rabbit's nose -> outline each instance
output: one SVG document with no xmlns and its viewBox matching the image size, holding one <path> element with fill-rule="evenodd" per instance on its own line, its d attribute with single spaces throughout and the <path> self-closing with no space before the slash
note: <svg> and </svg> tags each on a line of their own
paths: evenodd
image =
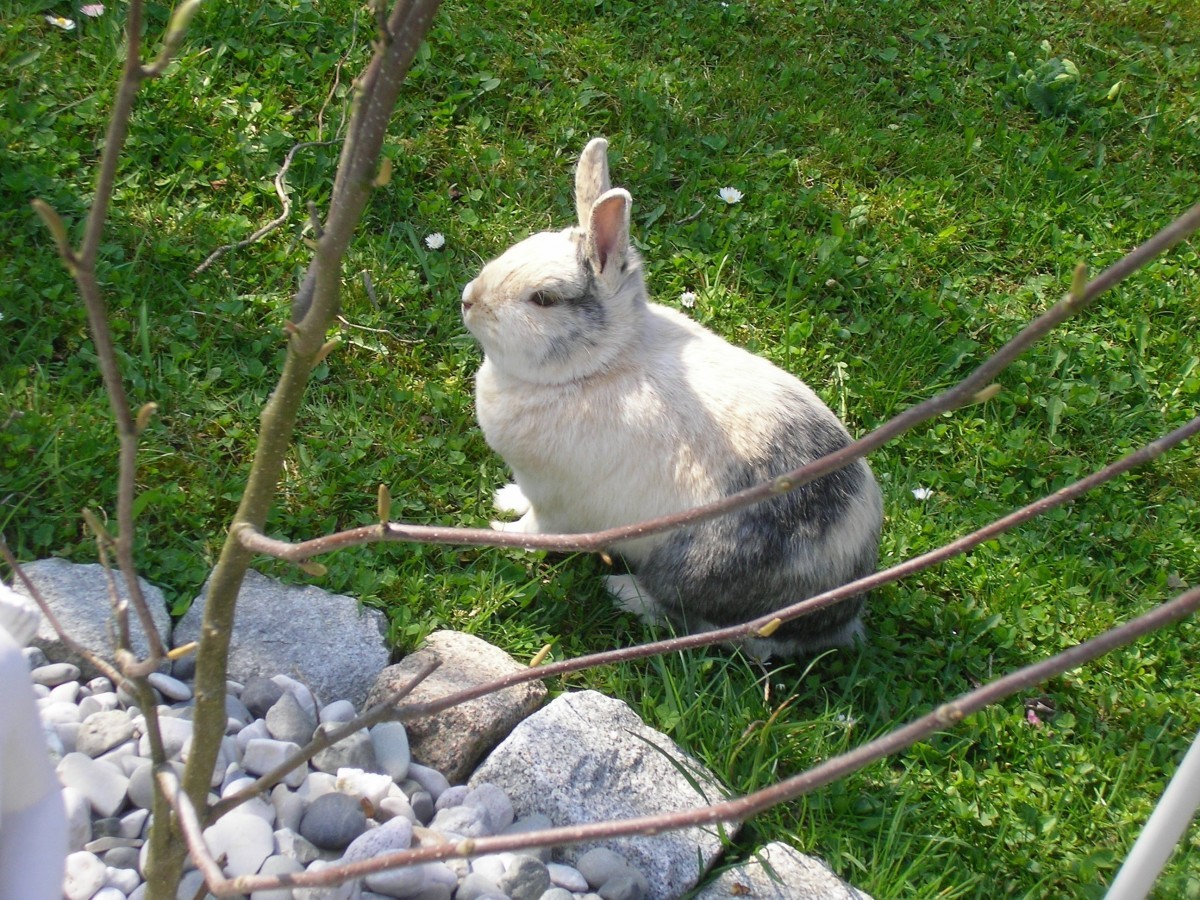
<svg viewBox="0 0 1200 900">
<path fill-rule="evenodd" d="M 473 294 L 474 280 L 464 287 L 461 299 L 462 312 L 465 314 L 474 304 Z"/>
</svg>

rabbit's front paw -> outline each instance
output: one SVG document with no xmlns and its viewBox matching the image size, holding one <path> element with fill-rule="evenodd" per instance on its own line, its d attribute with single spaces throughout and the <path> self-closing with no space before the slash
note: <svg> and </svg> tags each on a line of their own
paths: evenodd
<svg viewBox="0 0 1200 900">
<path fill-rule="evenodd" d="M 507 513 L 523 516 L 531 510 L 531 504 L 517 483 L 510 483 L 499 489 L 494 494 L 493 503 L 494 507 L 498 512 Z"/>
<path fill-rule="evenodd" d="M 649 625 L 663 624 L 666 618 L 664 609 L 658 601 L 644 589 L 634 575 L 611 575 L 604 578 L 606 588 L 614 598 L 621 609 L 636 615 Z"/>
</svg>

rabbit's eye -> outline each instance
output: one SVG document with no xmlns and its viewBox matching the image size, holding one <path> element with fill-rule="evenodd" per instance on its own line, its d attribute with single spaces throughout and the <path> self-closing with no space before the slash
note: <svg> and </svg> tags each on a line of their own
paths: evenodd
<svg viewBox="0 0 1200 900">
<path fill-rule="evenodd" d="M 550 307 L 558 304 L 561 298 L 554 294 L 547 291 L 534 291 L 529 298 L 530 302 L 540 307 Z"/>
</svg>

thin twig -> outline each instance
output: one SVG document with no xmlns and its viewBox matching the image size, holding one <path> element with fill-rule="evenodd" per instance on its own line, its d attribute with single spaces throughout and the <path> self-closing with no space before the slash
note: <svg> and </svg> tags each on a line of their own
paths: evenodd
<svg viewBox="0 0 1200 900">
<path fill-rule="evenodd" d="M 612 664 L 680 651 L 756 635 L 776 620 L 789 621 L 932 567 L 969 550 L 1030 519 L 1070 502 L 1088 491 L 1137 466 L 1147 463 L 1200 431 L 1199 417 L 1098 471 L 948 544 L 881 571 L 817 595 L 744 624 L 585 656 L 544 665 L 535 670 L 520 670 L 491 682 L 428 702 L 401 707 L 397 713 L 404 720 L 432 715 L 458 704 L 516 685 L 537 679 L 568 674 L 602 664 Z"/>
<path fill-rule="evenodd" d="M 1008 674 L 987 685 L 965 693 L 889 733 L 772 786 L 735 799 L 677 812 L 557 828 L 517 835 L 484 837 L 390 853 L 367 860 L 279 878 L 259 875 L 245 876 L 208 883 L 214 893 L 225 895 L 277 888 L 328 886 L 389 869 L 426 862 L 637 835 L 652 835 L 691 827 L 743 821 L 778 804 L 800 797 L 955 725 L 969 715 L 1081 665 L 1193 614 L 1200 606 L 1200 588 L 1195 588 L 1137 617 L 1051 657 Z"/>
<path fill-rule="evenodd" d="M 275 191 L 281 205 L 281 211 L 279 215 L 245 239 L 225 245 L 216 249 L 200 264 L 193 271 L 193 275 L 200 274 L 209 268 L 225 253 L 242 249 L 255 243 L 277 228 L 283 225 L 291 215 L 292 201 L 286 189 L 285 178 L 297 152 L 308 147 L 332 145 L 335 141 L 308 141 L 298 143 L 289 150 L 282 165 L 274 178 Z"/>
<path fill-rule="evenodd" d="M 214 858 L 203 837 L 203 829 L 196 811 L 186 793 L 182 791 L 180 783 L 174 773 L 168 770 L 163 770 L 156 773 L 156 780 L 163 795 L 175 813 L 191 857 L 209 884 L 218 884 L 225 881 L 224 874 Z"/>
<path fill-rule="evenodd" d="M 686 525 L 705 521 L 784 494 L 867 455 L 912 428 L 939 415 L 979 400 L 1002 370 L 1055 327 L 1095 300 L 1099 295 L 1200 229 L 1200 203 L 1083 286 L 1079 286 L 1031 323 L 955 386 L 910 408 L 844 448 L 766 482 L 699 507 L 629 525 L 594 532 L 571 534 L 532 534 L 397 523 L 365 526 L 296 543 L 269 538 L 248 527 L 241 527 L 236 534 L 247 549 L 296 563 L 337 549 L 379 542 L 415 542 L 579 552 L 602 552 L 620 542 L 662 533 Z"/>
</svg>

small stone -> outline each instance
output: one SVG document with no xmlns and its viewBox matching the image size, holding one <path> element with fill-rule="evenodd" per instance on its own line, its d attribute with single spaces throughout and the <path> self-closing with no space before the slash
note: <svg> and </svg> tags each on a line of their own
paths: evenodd
<svg viewBox="0 0 1200 900">
<path fill-rule="evenodd" d="M 546 865 L 531 856 L 516 856 L 498 883 L 498 887 L 513 900 L 536 900 L 552 885 Z"/>
<path fill-rule="evenodd" d="M 318 720 L 319 707 L 313 694 L 306 684 L 286 675 L 278 674 L 270 678 L 274 683 L 288 692 L 292 693 L 313 720 Z"/>
<path fill-rule="evenodd" d="M 164 752 L 168 759 L 179 759 L 186 743 L 193 737 L 194 731 L 193 723 L 189 720 L 172 717 L 159 717 L 159 726 Z M 144 734 L 139 741 L 138 751 L 141 756 L 148 758 L 150 754 L 150 741 L 148 735 Z"/>
<path fill-rule="evenodd" d="M 284 784 L 278 784 L 270 791 L 271 802 L 276 812 L 276 829 L 285 828 L 293 831 L 297 830 L 304 811 L 305 805 L 296 792 L 291 790 Z"/>
<path fill-rule="evenodd" d="M 129 839 L 112 836 L 97 837 L 85 845 L 84 850 L 99 855 L 112 849 L 120 847 L 139 848 L 144 842 L 139 838 Z"/>
<path fill-rule="evenodd" d="M 541 813 L 533 813 L 515 820 L 512 824 L 503 830 L 502 834 L 506 835 L 523 834 L 535 831 L 544 830 L 554 827 L 553 823 L 548 816 Z M 552 851 L 550 847 L 540 847 L 521 850 L 523 854 L 533 856 L 543 862 L 547 862 L 551 859 Z"/>
<path fill-rule="evenodd" d="M 124 900 L 128 894 L 138 887 L 142 880 L 136 869 L 131 867 L 114 867 L 106 863 L 106 890 L 111 888 L 117 892 L 115 900 Z M 102 893 L 97 893 L 91 900 L 98 900 Z"/>
<path fill-rule="evenodd" d="M 643 900 L 644 895 L 642 888 L 637 879 L 632 873 L 618 875 L 608 880 L 599 888 L 598 893 L 602 900 Z"/>
<path fill-rule="evenodd" d="M 306 805 L 310 805 L 318 797 L 336 790 L 336 778 L 333 774 L 321 772 L 310 772 L 297 790 L 297 794 Z"/>
<path fill-rule="evenodd" d="M 259 816 L 239 808 L 227 814 L 202 832 L 214 857 L 226 856 L 225 870 L 230 877 L 256 873 L 265 860 L 274 852 L 274 835 L 271 826 Z"/>
<path fill-rule="evenodd" d="M 319 848 L 341 851 L 366 830 L 366 816 L 359 802 L 354 798 L 336 792 L 317 797 L 305 812 L 300 825 L 300 834 Z"/>
<path fill-rule="evenodd" d="M 337 771 L 335 786 L 338 791 L 355 797 L 364 798 L 375 808 L 388 795 L 389 791 L 394 785 L 390 778 L 383 774 L 364 772 L 360 769 L 343 768 Z"/>
<path fill-rule="evenodd" d="M 93 839 L 99 839 L 105 837 L 122 837 L 120 830 L 120 818 L 115 817 L 104 817 L 95 819 L 92 824 L 92 835 Z"/>
<path fill-rule="evenodd" d="M 149 816 L 149 810 L 144 808 L 137 808 L 120 818 L 120 836 L 128 838 L 141 837 Z"/>
<path fill-rule="evenodd" d="M 393 818 L 379 827 L 365 832 L 354 839 L 346 849 L 340 862 L 352 862 L 376 857 L 385 853 L 406 850 L 412 846 L 413 830 L 411 822 L 403 818 Z"/>
<path fill-rule="evenodd" d="M 119 701 L 117 694 L 112 691 L 96 693 L 82 699 L 79 704 L 81 718 L 85 720 L 91 715 L 97 712 L 106 712 L 118 709 Z"/>
<path fill-rule="evenodd" d="M 485 813 L 491 833 L 498 834 L 514 822 L 515 816 L 513 804 L 505 792 L 494 784 L 484 782 L 476 785 L 462 800 L 463 806 L 479 808 Z"/>
<path fill-rule="evenodd" d="M 226 733 L 233 734 L 253 722 L 257 718 L 238 697 L 231 695 L 226 695 L 225 702 L 225 709 L 227 718 Z"/>
<path fill-rule="evenodd" d="M 279 855 L 274 855 L 267 858 L 261 868 L 259 874 L 270 876 L 285 874 L 295 874 L 304 871 L 304 866 L 290 857 Z M 255 891 L 250 895 L 252 900 L 292 900 L 293 894 L 291 888 L 280 888 L 272 890 L 263 890 Z"/>
<path fill-rule="evenodd" d="M 108 678 L 104 676 L 98 676 L 91 679 L 86 683 L 86 687 L 92 697 L 99 694 L 110 693 L 114 691 L 114 687 L 112 681 Z"/>
<path fill-rule="evenodd" d="M 416 781 L 430 794 L 434 801 L 450 786 L 446 778 L 437 770 L 413 762 L 409 768 L 408 777 Z"/>
<path fill-rule="evenodd" d="M 56 770 L 60 780 L 65 786 L 73 788 L 85 796 L 96 814 L 102 817 L 112 816 L 124 805 L 131 780 L 112 764 L 90 758 L 83 753 L 68 753 L 59 763 Z"/>
<path fill-rule="evenodd" d="M 315 755 L 312 760 L 313 767 L 324 772 L 333 773 L 342 768 L 356 768 L 371 772 L 378 772 L 378 765 L 369 733 L 364 729 L 360 729 L 332 746 L 324 749 Z M 323 731 L 333 730 L 323 724 L 318 730 Z"/>
<path fill-rule="evenodd" d="M 63 683 L 79 680 L 81 673 L 79 667 L 69 663 L 55 663 L 47 665 L 43 665 L 33 669 L 30 673 L 30 678 L 34 683 L 53 688 Z"/>
<path fill-rule="evenodd" d="M 119 869 L 137 869 L 139 853 L 139 848 L 131 846 L 118 846 L 104 853 L 103 860 L 107 867 Z"/>
<path fill-rule="evenodd" d="M 478 900 L 487 896 L 503 896 L 503 892 L 493 880 L 478 872 L 471 872 L 460 882 L 455 896 L 456 900 Z"/>
<path fill-rule="evenodd" d="M 261 776 L 272 770 L 301 749 L 298 745 L 291 742 L 267 739 L 254 739 L 246 746 L 242 759 L 242 765 L 247 772 L 257 776 Z M 282 781 L 290 787 L 298 788 L 307 776 L 307 769 L 303 766 L 297 766 L 288 773 Z"/>
<path fill-rule="evenodd" d="M 552 884 L 571 892 L 583 893 L 588 891 L 589 887 L 586 879 L 576 867 L 552 862 L 547 864 L 548 873 Z"/>
<path fill-rule="evenodd" d="M 336 700 L 322 708 L 319 713 L 319 722 L 323 724 L 342 724 L 352 721 L 357 714 L 354 704 L 347 700 Z"/>
<path fill-rule="evenodd" d="M 42 723 L 48 725 L 56 725 L 66 723 L 79 723 L 81 719 L 79 708 L 75 704 L 67 702 L 54 702 L 47 699 L 39 702 L 39 717 Z"/>
<path fill-rule="evenodd" d="M 76 736 L 75 745 L 77 750 L 93 758 L 97 757 L 130 739 L 134 733 L 133 721 L 127 711 L 114 709 L 109 711 L 102 711 L 91 714 L 82 722 Z"/>
<path fill-rule="evenodd" d="M 243 753 L 251 740 L 259 739 L 272 740 L 264 719 L 255 719 L 240 730 L 233 738 L 239 754 Z"/>
<path fill-rule="evenodd" d="M 255 677 L 247 680 L 240 696 L 240 700 L 255 718 L 264 718 L 267 712 L 284 694 L 284 688 L 271 679 L 263 677 Z"/>
<path fill-rule="evenodd" d="M 463 805 L 463 800 L 467 796 L 471 789 L 466 785 L 459 785 L 451 787 L 442 793 L 438 798 L 435 804 L 435 809 L 440 810 L 457 806 Z"/>
<path fill-rule="evenodd" d="M 377 809 L 377 817 L 382 823 L 394 818 L 404 818 L 415 824 L 418 819 L 408 799 L 403 796 L 388 796 L 381 801 Z"/>
<path fill-rule="evenodd" d="M 191 687 L 182 681 L 164 673 L 154 672 L 147 676 L 148 683 L 167 699 L 176 702 L 183 702 L 191 699 L 193 695 Z"/>
<path fill-rule="evenodd" d="M 131 776 L 140 763 L 147 761 L 138 755 L 136 740 L 132 739 L 116 746 L 96 759 L 115 765 L 127 776 Z"/>
<path fill-rule="evenodd" d="M 561 887 L 556 886 L 552 887 L 542 894 L 539 900 L 577 900 L 571 892 Z"/>
<path fill-rule="evenodd" d="M 68 850 L 72 852 L 82 851 L 86 843 L 92 839 L 93 834 L 92 829 L 91 806 L 86 796 L 80 791 L 67 785 L 62 791 L 67 823 L 67 842 Z"/>
<path fill-rule="evenodd" d="M 432 796 L 426 791 L 420 790 L 413 793 L 409 798 L 411 808 L 418 821 L 423 824 L 427 824 L 433 819 L 435 812 L 435 806 Z"/>
<path fill-rule="evenodd" d="M 468 838 L 477 838 L 492 834 L 488 824 L 486 813 L 480 809 L 464 806 L 456 806 L 438 811 L 429 825 L 431 829 L 447 834 L 453 834 Z"/>
<path fill-rule="evenodd" d="M 61 752 L 57 753 L 59 757 L 78 750 L 77 744 L 81 723 L 75 722 L 62 722 L 53 726 L 53 731 L 61 745 Z"/>
<path fill-rule="evenodd" d="M 78 705 L 80 690 L 80 684 L 76 681 L 68 681 L 52 688 L 46 698 L 53 702 L 64 702 Z"/>
<path fill-rule="evenodd" d="M 498 885 L 500 879 L 504 874 L 507 868 L 506 858 L 504 854 L 488 854 L 471 860 L 470 865 L 470 871 L 479 873 L 494 883 Z"/>
<path fill-rule="evenodd" d="M 129 777 L 129 798 L 134 805 L 145 810 L 149 810 L 153 803 L 154 794 L 153 769 L 148 759 L 141 759 L 137 767 Z M 168 765 L 178 778 L 182 779 L 184 765 L 177 761 L 169 760 Z"/>
<path fill-rule="evenodd" d="M 370 729 L 370 736 L 377 761 L 382 771 L 398 783 L 408 777 L 411 764 L 411 753 L 406 729 L 401 722 L 381 722 Z"/>
<path fill-rule="evenodd" d="M 105 885 L 107 874 L 106 866 L 96 855 L 85 851 L 78 851 L 69 854 L 66 859 L 63 893 L 66 900 L 88 900 Z"/>
<path fill-rule="evenodd" d="M 289 741 L 299 745 L 304 745 L 311 741 L 317 725 L 316 716 L 310 715 L 297 699 L 293 693 L 285 691 L 283 695 L 267 712 L 265 719 L 268 730 L 273 738 L 282 741 Z"/>
<path fill-rule="evenodd" d="M 177 887 L 176 896 L 177 900 L 189 900 L 201 896 L 208 897 L 207 891 L 200 893 L 205 887 L 203 875 L 197 870 L 192 869 L 183 875 Z"/>
<path fill-rule="evenodd" d="M 126 893 L 116 886 L 107 885 L 92 895 L 91 900 L 126 900 Z"/>
<path fill-rule="evenodd" d="M 598 889 L 610 879 L 626 873 L 630 866 L 628 862 L 624 857 L 612 850 L 604 847 L 596 847 L 581 855 L 576 862 L 575 866 L 587 881 L 588 886 L 594 889 Z"/>
<path fill-rule="evenodd" d="M 297 832 L 288 828 L 281 828 L 274 833 L 275 843 L 279 853 L 298 862 L 302 866 L 307 866 L 314 861 L 321 858 L 321 851 Z"/>
</svg>

